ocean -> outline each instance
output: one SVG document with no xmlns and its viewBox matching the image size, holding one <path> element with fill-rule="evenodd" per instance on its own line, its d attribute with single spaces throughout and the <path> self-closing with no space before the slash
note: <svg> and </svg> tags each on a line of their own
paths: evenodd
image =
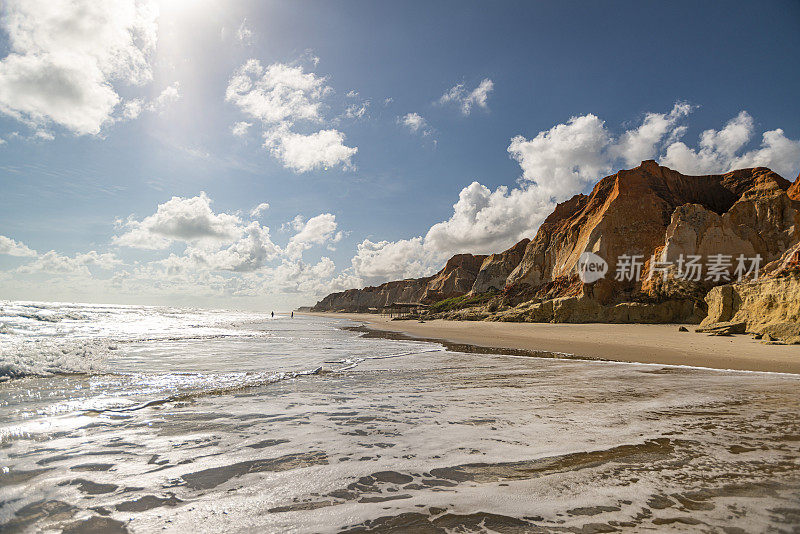
<svg viewBox="0 0 800 534">
<path fill-rule="evenodd" d="M 436 343 L 362 335 L 351 321 L 327 317 L 156 307 L 2 301 L 0 315 L 0 532 L 610 532 L 615 531 L 800 532 L 800 376 L 456 351 Z"/>
</svg>

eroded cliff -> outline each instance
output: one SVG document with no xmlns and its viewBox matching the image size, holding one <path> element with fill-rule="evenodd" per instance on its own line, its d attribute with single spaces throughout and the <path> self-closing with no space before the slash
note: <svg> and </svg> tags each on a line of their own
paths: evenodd
<svg viewBox="0 0 800 534">
<path fill-rule="evenodd" d="M 578 195 L 558 205 L 530 241 L 525 239 L 503 252 L 486 256 L 459 254 L 450 259 L 440 272 L 430 277 L 329 295 L 314 309 L 351 311 L 380 307 L 393 302 L 421 302 L 431 304 L 449 299 L 443 316 L 456 319 L 484 319 L 522 321 L 583 322 L 699 322 L 706 314 L 706 294 L 716 303 L 718 293 L 729 289 L 708 290 L 737 279 L 735 257 L 760 258 L 759 268 L 772 273 L 768 282 L 739 285 L 743 304 L 733 315 L 765 307 L 755 304 L 758 298 L 769 300 L 769 292 L 784 284 L 786 294 L 794 294 L 791 278 L 776 278 L 774 273 L 792 247 L 800 247 L 800 176 L 793 184 L 766 168 L 742 169 L 719 175 L 687 176 L 647 160 L 634 169 L 624 170 L 600 180 L 589 195 Z M 694 256 L 706 259 L 718 255 L 730 258 L 731 263 L 720 277 L 686 278 L 682 259 Z M 584 252 L 594 252 L 608 263 L 608 275 L 592 284 L 582 283 L 575 266 Z M 641 258 L 640 277 L 616 277 L 619 259 L 634 256 Z M 649 276 L 658 265 L 664 267 L 656 276 Z M 750 270 L 743 281 L 758 276 Z M 462 309 L 454 298 L 464 296 Z"/>
</svg>

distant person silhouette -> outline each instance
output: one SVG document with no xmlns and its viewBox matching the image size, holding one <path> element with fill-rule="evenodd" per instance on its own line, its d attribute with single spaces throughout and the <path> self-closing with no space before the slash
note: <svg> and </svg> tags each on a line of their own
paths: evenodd
<svg viewBox="0 0 800 534">
<path fill-rule="evenodd" d="M 293 310 L 291 313 L 291 318 L 293 318 Z"/>
<path fill-rule="evenodd" d="M 274 318 L 274 312 L 275 311 L 271 312 L 271 317 Z"/>
</svg>

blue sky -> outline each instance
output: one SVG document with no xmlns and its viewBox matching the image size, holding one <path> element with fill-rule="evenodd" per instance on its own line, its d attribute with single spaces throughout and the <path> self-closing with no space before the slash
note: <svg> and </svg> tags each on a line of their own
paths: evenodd
<svg viewBox="0 0 800 534">
<path fill-rule="evenodd" d="M 800 68 L 800 4 L 795 1 L 753 2 L 230 2 L 199 0 L 88 2 L 66 0 L 55 2 L 6 1 L 0 45 L 0 298 L 158 303 L 281 309 L 312 302 L 329 291 L 435 272 L 453 252 L 496 252 L 533 233 L 555 203 L 588 190 L 597 179 L 648 157 L 692 175 L 721 172 L 737 167 L 767 165 L 791 180 L 800 172 Z"/>
</svg>

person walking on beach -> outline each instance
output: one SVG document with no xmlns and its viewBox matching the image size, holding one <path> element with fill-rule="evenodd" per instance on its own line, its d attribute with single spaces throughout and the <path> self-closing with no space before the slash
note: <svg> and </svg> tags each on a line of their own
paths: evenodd
<svg viewBox="0 0 800 534">
<path fill-rule="evenodd" d="M 271 312 L 271 317 L 274 318 L 274 311 Z"/>
<path fill-rule="evenodd" d="M 291 313 L 291 318 L 293 318 L 293 310 Z"/>
</svg>

